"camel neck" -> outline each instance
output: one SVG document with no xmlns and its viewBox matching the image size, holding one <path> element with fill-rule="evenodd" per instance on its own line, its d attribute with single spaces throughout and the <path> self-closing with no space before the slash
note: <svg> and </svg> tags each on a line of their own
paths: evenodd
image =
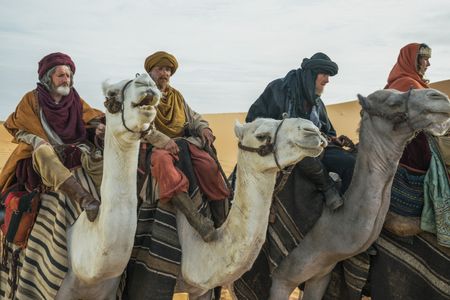
<svg viewBox="0 0 450 300">
<path fill-rule="evenodd" d="M 397 134 L 395 138 L 385 134 L 378 134 L 368 120 L 360 131 L 360 141 L 356 163 L 353 177 L 349 188 L 345 195 L 344 207 L 337 214 L 345 220 L 353 220 L 353 222 L 342 222 L 342 230 L 349 232 L 354 232 L 353 228 L 359 228 L 357 236 L 364 237 L 356 239 L 366 245 L 373 242 L 381 230 L 386 213 L 389 208 L 392 182 L 403 150 L 407 141 L 413 134 Z M 361 247 L 356 244 L 358 243 L 354 243 L 356 247 Z"/>
<path fill-rule="evenodd" d="M 252 169 L 247 165 L 249 160 L 244 160 L 240 154 L 238 159 L 237 176 L 235 195 L 230 212 L 225 222 L 218 230 L 219 240 L 209 243 L 205 243 L 196 235 L 183 217 L 178 216 L 179 223 L 178 227 L 183 251 L 182 258 L 182 267 L 183 279 L 189 283 L 209 289 L 228 282 L 241 275 L 250 268 L 265 240 L 272 197 L 276 176 L 276 170 L 262 173 Z M 209 264 L 200 264 L 196 263 L 198 256 Z"/>
<path fill-rule="evenodd" d="M 96 220 L 91 223 L 85 218 L 79 218 L 70 229 L 69 234 L 71 254 L 71 265 L 78 278 L 88 281 L 95 279 L 113 278 L 119 276 L 125 268 L 133 246 L 137 220 L 137 206 L 136 181 L 139 140 L 125 143 L 124 138 L 117 139 L 109 130 L 107 124 L 105 135 L 105 143 L 103 173 L 101 188 L 101 202 L 99 214 Z M 119 134 L 130 135 L 133 133 L 125 132 Z M 88 260 L 92 264 L 85 264 Z M 80 243 L 74 241 L 85 241 Z"/>
</svg>

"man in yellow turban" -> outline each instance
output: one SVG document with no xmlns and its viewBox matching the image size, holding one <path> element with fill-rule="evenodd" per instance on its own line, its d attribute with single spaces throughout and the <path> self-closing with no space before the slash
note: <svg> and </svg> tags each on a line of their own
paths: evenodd
<svg viewBox="0 0 450 300">
<path fill-rule="evenodd" d="M 151 157 L 152 173 L 159 186 L 160 201 L 171 201 L 179 210 L 185 214 L 189 223 L 197 230 L 204 240 L 208 242 L 216 239 L 217 234 L 212 221 L 200 214 L 188 194 L 189 186 L 189 181 L 187 177 L 175 164 L 183 164 L 183 160 L 190 159 L 188 163 L 192 165 L 195 180 L 201 191 L 208 198 L 215 225 L 219 226 L 224 220 L 224 203 L 230 192 L 227 188 L 214 159 L 203 149 L 207 146 L 211 146 L 215 138 L 208 124 L 201 115 L 192 110 L 186 102 L 180 92 L 170 85 L 170 78 L 178 68 L 178 62 L 174 56 L 164 51 L 159 51 L 146 58 L 144 66 L 146 70 L 162 92 L 163 96 L 157 108 L 157 115 L 155 121 L 155 131 L 144 137 L 143 141 L 154 146 Z"/>
</svg>

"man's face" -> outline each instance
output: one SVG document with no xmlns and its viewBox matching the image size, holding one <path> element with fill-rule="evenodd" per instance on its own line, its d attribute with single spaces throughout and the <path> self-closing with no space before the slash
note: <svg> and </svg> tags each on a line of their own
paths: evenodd
<svg viewBox="0 0 450 300">
<path fill-rule="evenodd" d="M 325 85 L 329 82 L 329 75 L 327 74 L 319 73 L 317 76 L 315 83 L 315 91 L 316 95 L 321 96 L 324 90 Z"/>
<path fill-rule="evenodd" d="M 56 67 L 54 72 L 51 76 L 52 86 L 52 91 L 62 96 L 66 96 L 70 93 L 71 77 L 71 70 L 68 66 L 64 65 L 60 65 Z"/>
<path fill-rule="evenodd" d="M 172 71 L 171 67 L 165 66 L 156 66 L 151 69 L 149 74 L 150 76 L 155 82 L 160 91 L 165 91 L 169 84 L 170 77 L 172 73 Z"/>
<path fill-rule="evenodd" d="M 427 69 L 430 66 L 429 57 L 424 56 L 420 56 L 418 60 L 418 73 L 423 76 L 424 76 Z"/>
</svg>

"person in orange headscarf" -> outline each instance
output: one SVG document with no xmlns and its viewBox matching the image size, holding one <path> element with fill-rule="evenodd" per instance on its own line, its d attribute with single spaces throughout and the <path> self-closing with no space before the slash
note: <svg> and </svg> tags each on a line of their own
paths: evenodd
<svg viewBox="0 0 450 300">
<path fill-rule="evenodd" d="M 428 88 L 428 80 L 424 78 L 425 73 L 430 64 L 429 60 L 431 57 L 431 49 L 427 44 L 412 43 L 405 46 L 401 49 L 396 63 L 392 69 L 388 77 L 388 82 L 384 89 L 396 89 L 400 91 L 406 91 L 411 88 L 415 89 Z"/>
<path fill-rule="evenodd" d="M 102 135 L 104 131 L 104 125 L 99 121 L 105 116 L 102 112 L 92 108 L 79 96 L 73 85 L 73 76 L 75 72 L 75 64 L 69 56 L 63 53 L 57 52 L 46 56 L 39 62 L 38 69 L 39 82 L 36 88 L 25 95 L 16 108 L 15 112 L 10 115 L 4 124 L 5 128 L 11 134 L 18 145 L 6 163 L 0 174 L 0 190 L 5 193 L 14 184 L 29 191 L 36 189 L 43 185 L 63 192 L 73 200 L 78 202 L 85 211 L 90 222 L 96 218 L 100 202 L 84 189 L 70 172 L 71 169 L 81 166 L 81 150 L 76 146 L 88 140 L 90 133 L 86 127 L 89 122 L 94 126 L 92 134 Z M 55 152 L 56 146 L 64 150 L 64 159 Z"/>
<path fill-rule="evenodd" d="M 394 89 L 405 92 L 411 89 L 418 89 L 429 88 L 428 83 L 429 81 L 424 78 L 425 73 L 430 64 L 429 60 L 431 57 L 431 49 L 427 44 L 412 43 L 405 46 L 401 49 L 396 63 L 393 67 L 388 77 L 388 81 L 384 89 Z M 428 169 L 430 162 L 431 154 L 425 134 L 421 132 L 407 145 L 401 158 L 400 164 L 405 166 L 416 172 L 425 173 Z"/>
<path fill-rule="evenodd" d="M 149 143 L 154 146 L 151 157 L 151 171 L 159 186 L 159 193 L 160 201 L 170 201 L 182 212 L 186 215 L 188 221 L 199 233 L 204 240 L 208 242 L 216 239 L 217 235 L 212 221 L 200 214 L 188 194 L 189 181 L 186 175 L 173 163 L 181 164 L 188 158 L 192 164 L 193 176 L 201 191 L 208 199 L 216 228 L 225 220 L 225 201 L 230 192 L 226 186 L 217 164 L 207 151 L 205 151 L 205 147 L 211 147 L 215 138 L 207 122 L 197 113 L 191 109 L 180 92 L 170 85 L 170 77 L 177 71 L 178 63 L 174 56 L 164 51 L 159 51 L 146 58 L 144 65 L 145 69 L 158 86 L 163 96 L 157 108 L 157 115 L 155 121 L 155 130 L 143 138 L 143 142 Z"/>
</svg>

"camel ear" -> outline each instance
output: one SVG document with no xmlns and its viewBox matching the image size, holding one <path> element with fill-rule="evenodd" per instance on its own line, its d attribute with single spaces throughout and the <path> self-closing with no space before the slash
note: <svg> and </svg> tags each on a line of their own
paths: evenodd
<svg viewBox="0 0 450 300">
<path fill-rule="evenodd" d="M 243 136 L 243 128 L 244 126 L 237 120 L 236 119 L 235 124 L 234 130 L 236 137 L 240 140 L 242 140 Z"/>
<path fill-rule="evenodd" d="M 368 104 L 367 97 L 362 96 L 361 94 L 357 94 L 357 95 L 359 102 L 360 106 L 363 108 L 367 108 L 368 106 Z"/>
<path fill-rule="evenodd" d="M 109 79 L 106 80 L 102 82 L 102 87 L 103 95 L 106 97 L 108 97 L 107 92 L 108 90 L 111 86 L 110 82 L 109 84 Z"/>
</svg>

